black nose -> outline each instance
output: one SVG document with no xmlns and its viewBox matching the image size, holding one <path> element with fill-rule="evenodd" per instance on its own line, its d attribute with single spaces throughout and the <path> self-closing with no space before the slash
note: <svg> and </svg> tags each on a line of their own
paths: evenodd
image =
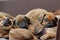
<svg viewBox="0 0 60 40">
<path fill-rule="evenodd" d="M 52 25 L 50 24 L 46 24 L 45 27 L 48 28 L 52 27 Z"/>
<path fill-rule="evenodd" d="M 8 19 L 10 18 L 3 20 L 3 25 L 6 26 L 11 25 L 12 24 L 10 20 Z"/>
</svg>

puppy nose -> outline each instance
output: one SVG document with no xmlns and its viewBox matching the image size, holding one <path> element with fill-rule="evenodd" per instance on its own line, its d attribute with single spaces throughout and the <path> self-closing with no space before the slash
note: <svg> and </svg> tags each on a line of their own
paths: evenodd
<svg viewBox="0 0 60 40">
<path fill-rule="evenodd" d="M 3 19 L 3 25 L 6 26 L 11 25 L 11 21 L 9 19 L 5 19 L 4 21 Z"/>
<path fill-rule="evenodd" d="M 45 27 L 47 28 L 49 28 L 53 25 L 49 24 L 46 24 Z"/>
</svg>

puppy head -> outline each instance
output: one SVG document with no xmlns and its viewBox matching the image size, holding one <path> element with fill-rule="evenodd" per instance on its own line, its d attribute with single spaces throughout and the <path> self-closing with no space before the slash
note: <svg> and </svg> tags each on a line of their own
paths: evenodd
<svg viewBox="0 0 60 40">
<path fill-rule="evenodd" d="M 9 29 L 11 25 L 14 18 L 14 17 L 9 14 L 4 12 L 0 12 L 0 25 L 3 26 L 4 29 L 7 30 Z"/>
<path fill-rule="evenodd" d="M 14 24 L 19 27 L 22 28 L 28 28 L 28 26 L 30 23 L 30 19 L 27 17 L 23 15 L 18 15 L 15 19 L 13 23 Z"/>
<path fill-rule="evenodd" d="M 57 26 L 57 19 L 53 13 L 49 12 L 47 13 L 46 13 L 43 19 L 43 20 L 42 24 L 46 27 L 53 27 Z"/>
<path fill-rule="evenodd" d="M 11 21 L 8 19 L 10 18 L 3 20 L 0 22 L 0 37 L 7 38 L 8 38 L 8 36 L 9 32 L 12 27 L 11 25 L 12 25 Z"/>
<path fill-rule="evenodd" d="M 9 20 L 9 18 L 2 20 L 0 24 L 1 25 L 3 29 L 7 31 L 8 29 L 9 31 L 12 26 L 12 21 Z"/>
</svg>

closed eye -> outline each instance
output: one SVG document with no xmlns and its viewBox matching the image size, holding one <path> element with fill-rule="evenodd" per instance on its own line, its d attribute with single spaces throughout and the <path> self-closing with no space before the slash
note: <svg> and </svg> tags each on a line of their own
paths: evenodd
<svg viewBox="0 0 60 40">
<path fill-rule="evenodd" d="M 46 22 L 49 21 L 48 18 L 44 18 L 45 23 Z"/>
</svg>

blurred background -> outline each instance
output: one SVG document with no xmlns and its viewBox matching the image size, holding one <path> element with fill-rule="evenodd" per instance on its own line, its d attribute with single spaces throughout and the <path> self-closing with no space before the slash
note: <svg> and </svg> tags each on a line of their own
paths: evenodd
<svg viewBox="0 0 60 40">
<path fill-rule="evenodd" d="M 60 0 L 16 0 L 14 1 L 0 1 L 0 11 L 5 12 L 6 12 L 13 15 L 14 16 L 18 15 L 19 14 L 25 14 L 32 9 L 37 8 L 41 8 L 45 9 L 49 11 L 53 11 L 59 9 L 60 9 Z"/>
</svg>

